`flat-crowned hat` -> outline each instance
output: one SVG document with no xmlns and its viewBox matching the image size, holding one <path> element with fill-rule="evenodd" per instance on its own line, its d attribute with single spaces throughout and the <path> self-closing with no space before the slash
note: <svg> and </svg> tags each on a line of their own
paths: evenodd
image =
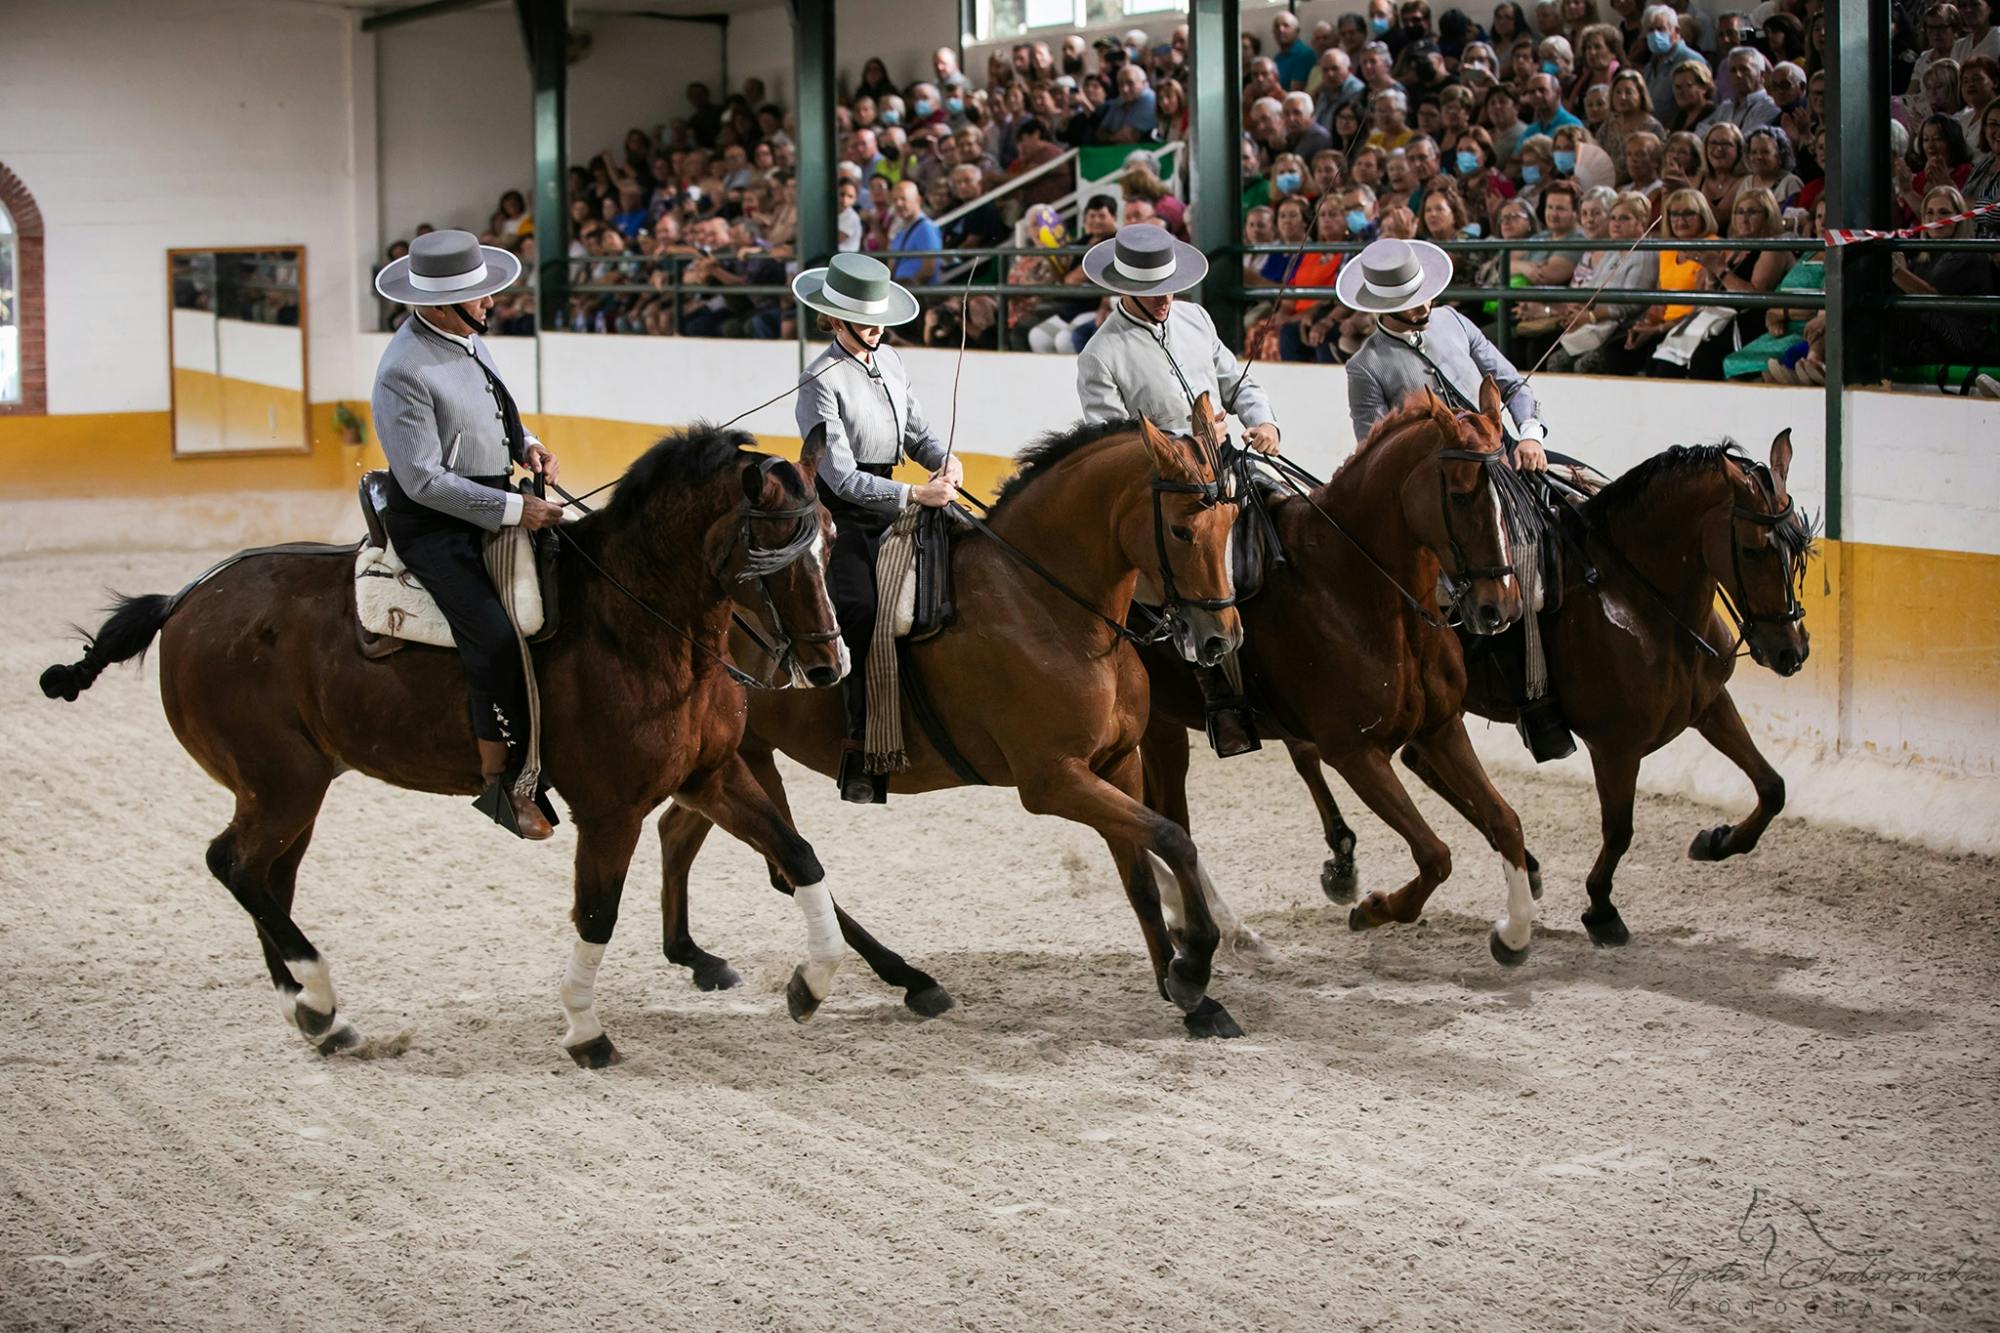
<svg viewBox="0 0 2000 1333">
<path fill-rule="evenodd" d="M 505 289 L 517 280 L 522 268 L 520 260 L 506 249 L 482 245 L 472 233 L 460 230 L 437 230 L 415 238 L 410 244 L 409 254 L 388 264 L 376 277 L 376 291 L 387 300 L 415 306 L 447 306 L 488 296 Z"/>
<path fill-rule="evenodd" d="M 1373 242 L 1341 266 L 1335 279 L 1339 302 L 1350 309 L 1379 313 L 1395 313 L 1428 303 L 1449 284 L 1453 273 L 1450 258 L 1439 247 L 1427 241 L 1386 238 Z"/>
<path fill-rule="evenodd" d="M 890 270 L 877 259 L 856 253 L 839 253 L 824 267 L 806 270 L 793 279 L 792 290 L 800 302 L 823 315 L 864 325 L 894 326 L 909 322 L 919 314 L 918 298 L 892 280 Z"/>
<path fill-rule="evenodd" d="M 1083 267 L 1087 277 L 1097 285 L 1121 293 L 1142 296 L 1166 295 L 1181 292 L 1201 282 L 1208 270 L 1207 260 L 1197 248 L 1174 238 L 1165 228 L 1153 223 L 1137 223 L 1121 226 L 1113 238 L 1100 242 L 1084 255 Z"/>
</svg>

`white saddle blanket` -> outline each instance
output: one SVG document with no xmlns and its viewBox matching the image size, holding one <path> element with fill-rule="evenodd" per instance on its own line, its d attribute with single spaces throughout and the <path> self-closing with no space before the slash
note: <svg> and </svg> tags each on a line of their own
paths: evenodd
<svg viewBox="0 0 2000 1333">
<path fill-rule="evenodd" d="M 363 545 L 356 560 L 354 594 L 360 624 L 370 633 L 433 646 L 453 647 L 449 626 L 432 597 L 407 570 L 389 542 L 382 547 Z M 499 589 L 522 635 L 531 636 L 542 629 L 544 612 L 529 531 L 514 525 L 486 537 L 488 569 L 509 571 L 505 586 Z"/>
</svg>

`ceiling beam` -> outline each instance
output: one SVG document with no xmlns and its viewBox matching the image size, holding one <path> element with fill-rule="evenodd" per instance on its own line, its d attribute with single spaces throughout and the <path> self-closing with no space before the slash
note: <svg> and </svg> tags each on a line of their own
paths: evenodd
<svg viewBox="0 0 2000 1333">
<path fill-rule="evenodd" d="M 362 32 L 375 32 L 456 12 L 480 7 L 490 4 L 495 0 L 428 0 L 422 3 L 400 9 L 372 14 L 362 19 L 361 28 Z"/>
</svg>

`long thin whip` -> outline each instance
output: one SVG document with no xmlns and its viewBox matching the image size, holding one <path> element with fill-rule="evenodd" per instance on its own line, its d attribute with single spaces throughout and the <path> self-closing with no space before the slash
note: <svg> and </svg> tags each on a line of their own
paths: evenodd
<svg viewBox="0 0 2000 1333">
<path fill-rule="evenodd" d="M 1585 314 L 1589 311 L 1608 284 L 1614 271 L 1611 265 L 1606 265 L 1606 272 L 1596 285 L 1587 301 L 1578 310 L 1544 352 L 1535 365 L 1523 378 L 1524 384 L 1538 372 L 1561 343 L 1562 338 L 1574 329 Z M 1624 250 L 1625 255 L 1633 254 L 1659 224 L 1661 217 L 1656 217 L 1633 243 Z"/>
</svg>

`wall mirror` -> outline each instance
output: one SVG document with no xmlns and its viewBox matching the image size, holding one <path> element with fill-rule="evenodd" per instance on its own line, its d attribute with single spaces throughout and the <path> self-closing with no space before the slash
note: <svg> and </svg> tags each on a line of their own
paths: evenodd
<svg viewBox="0 0 2000 1333">
<path fill-rule="evenodd" d="M 310 451 L 306 390 L 305 250 L 300 246 L 169 250 L 171 403 L 174 456 Z"/>
</svg>

